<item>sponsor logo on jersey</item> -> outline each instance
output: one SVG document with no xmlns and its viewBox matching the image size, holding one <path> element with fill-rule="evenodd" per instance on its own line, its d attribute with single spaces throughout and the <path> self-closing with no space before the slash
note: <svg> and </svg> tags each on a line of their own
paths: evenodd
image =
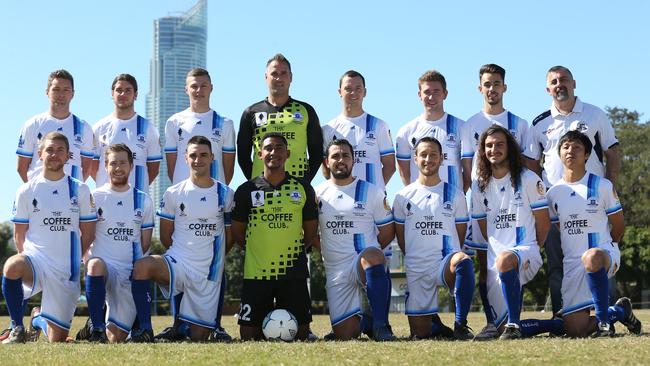
<svg viewBox="0 0 650 366">
<path fill-rule="evenodd" d="M 102 208 L 100 206 L 97 210 L 97 221 L 101 222 L 106 220 L 105 219 L 103 216 L 103 212 L 104 213 Z"/>
<path fill-rule="evenodd" d="M 506 209 L 499 209 L 498 214 L 494 217 L 493 224 L 497 229 L 506 229 L 510 228 L 515 227 L 517 219 L 516 213 L 511 213 Z"/>
<path fill-rule="evenodd" d="M 345 220 L 345 215 L 333 215 L 334 220 L 330 220 L 325 222 L 325 229 L 331 229 L 332 234 L 337 235 L 342 235 L 353 234 L 353 231 L 349 230 L 355 228 L 355 223 L 351 220 Z"/>
<path fill-rule="evenodd" d="M 178 128 L 177 132 L 178 136 L 178 141 L 183 141 L 184 139 L 184 137 L 182 135 L 183 131 L 182 128 Z"/>
<path fill-rule="evenodd" d="M 264 191 L 262 190 L 259 190 L 251 192 L 251 203 L 252 207 L 260 207 L 264 205 L 265 204 L 264 199 Z"/>
<path fill-rule="evenodd" d="M 262 126 L 267 124 L 267 112 L 256 112 L 254 116 L 256 126 Z"/>
<path fill-rule="evenodd" d="M 411 211 L 412 205 L 410 202 L 407 202 L 406 207 L 407 211 L 406 216 L 409 217 L 407 216 L 412 216 L 413 214 L 412 209 Z"/>
<path fill-rule="evenodd" d="M 186 207 L 182 201 L 179 206 L 180 213 L 179 216 L 187 216 L 186 212 L 185 214 L 185 209 Z"/>
<path fill-rule="evenodd" d="M 113 240 L 118 241 L 131 241 L 130 238 L 134 236 L 134 229 L 130 227 L 127 227 L 125 222 L 116 222 L 116 227 L 111 227 L 107 228 L 107 235 L 112 236 Z"/>
<path fill-rule="evenodd" d="M 135 209 L 134 216 L 137 218 L 142 218 L 143 216 L 143 211 L 140 209 Z"/>
<path fill-rule="evenodd" d="M 198 237 L 207 237 L 214 236 L 214 234 L 217 230 L 217 223 L 209 223 L 209 220 L 206 218 L 198 218 L 198 222 L 188 224 L 188 229 L 194 231 L 194 235 Z"/>
<path fill-rule="evenodd" d="M 434 215 L 424 215 L 422 221 L 415 222 L 415 229 L 420 231 L 420 235 L 426 236 L 429 235 L 439 235 L 441 231 L 445 229 L 442 221 L 436 221 Z"/>
<path fill-rule="evenodd" d="M 569 219 L 562 223 L 562 228 L 570 235 L 580 235 L 584 234 L 589 227 L 588 219 L 581 219 L 578 214 L 569 214 Z"/>
</svg>

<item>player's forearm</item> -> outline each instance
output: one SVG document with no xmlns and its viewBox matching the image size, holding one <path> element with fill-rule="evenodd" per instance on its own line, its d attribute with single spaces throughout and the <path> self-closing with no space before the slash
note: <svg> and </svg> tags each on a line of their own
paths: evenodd
<svg viewBox="0 0 650 366">
<path fill-rule="evenodd" d="M 540 215 L 536 215 L 535 219 L 536 235 L 537 244 L 542 248 L 544 244 L 551 226 L 551 224 L 547 213 L 544 217 L 537 217 Z"/>
<path fill-rule="evenodd" d="M 609 216 L 608 220 L 611 226 L 610 234 L 613 241 L 618 242 L 622 240 L 625 228 L 623 213 L 624 212 L 620 211 L 616 213 Z"/>
<path fill-rule="evenodd" d="M 233 238 L 233 243 L 239 245 L 244 250 L 246 246 L 246 239 L 245 237 L 246 233 L 247 223 L 232 220 L 232 225 L 231 230 Z"/>
<path fill-rule="evenodd" d="M 147 164 L 147 168 L 149 180 L 149 186 L 155 180 L 159 173 L 160 166 L 160 162 L 156 162 L 148 162 Z"/>
<path fill-rule="evenodd" d="M 90 176 L 92 177 L 94 181 L 96 181 L 97 171 L 98 173 L 99 167 L 99 160 L 93 160 L 91 164 L 90 172 Z"/>
<path fill-rule="evenodd" d="M 21 224 L 14 224 L 14 242 L 18 253 L 22 253 L 24 249 L 24 245 L 26 233 L 28 226 L 29 225 Z"/>
<path fill-rule="evenodd" d="M 463 249 L 465 239 L 465 235 L 467 230 L 467 224 L 463 223 L 462 224 L 458 223 L 460 224 L 456 224 L 457 235 L 459 240 L 459 247 Z"/>
<path fill-rule="evenodd" d="M 406 186 L 410 184 L 410 161 L 399 161 L 398 159 L 398 165 L 400 177 L 405 187 Z"/>
<path fill-rule="evenodd" d="M 395 227 L 395 232 L 398 246 L 402 252 L 403 255 L 406 254 L 405 247 L 404 226 L 405 225 L 400 224 L 396 224 Z"/>
<path fill-rule="evenodd" d="M 234 175 L 235 154 L 233 153 L 224 153 L 223 155 L 222 153 L 223 160 L 222 158 L 223 164 L 225 185 L 229 185 Z"/>
<path fill-rule="evenodd" d="M 79 229 L 81 233 L 82 256 L 85 256 L 90 246 L 93 242 L 95 238 L 95 230 L 96 222 L 95 221 L 91 222 L 83 222 L 79 224 Z"/>
<path fill-rule="evenodd" d="M 463 179 L 463 189 L 465 193 L 468 191 L 471 186 L 471 177 L 472 163 L 472 159 L 468 158 L 466 158 L 461 160 L 461 163 L 463 171 L 462 173 Z"/>
<path fill-rule="evenodd" d="M 377 239 L 382 249 L 389 245 L 393 240 L 395 237 L 395 227 L 394 223 L 390 223 L 383 226 L 379 228 L 379 232 L 377 236 Z"/>
<path fill-rule="evenodd" d="M 615 185 L 620 171 L 621 165 L 621 156 L 619 147 L 620 146 L 616 145 L 611 147 L 605 152 L 606 162 L 606 170 L 605 177 L 609 180 Z"/>
<path fill-rule="evenodd" d="M 151 248 L 151 240 L 153 229 L 154 228 L 149 228 L 151 229 L 141 230 L 141 246 L 142 252 L 143 254 L 148 252 Z"/>
<path fill-rule="evenodd" d="M 171 182 L 173 182 L 173 178 L 175 170 L 175 166 L 177 158 L 177 153 L 166 153 L 165 157 L 166 157 L 167 174 L 170 181 Z"/>
<path fill-rule="evenodd" d="M 381 158 L 382 166 L 382 175 L 384 182 L 386 186 L 394 174 L 396 170 L 395 160 L 394 155 L 391 154 L 390 156 L 384 157 Z"/>
<path fill-rule="evenodd" d="M 94 177 L 95 171 L 95 162 L 96 161 L 91 158 L 82 157 L 81 160 L 82 176 L 84 183 L 90 175 Z"/>
</svg>

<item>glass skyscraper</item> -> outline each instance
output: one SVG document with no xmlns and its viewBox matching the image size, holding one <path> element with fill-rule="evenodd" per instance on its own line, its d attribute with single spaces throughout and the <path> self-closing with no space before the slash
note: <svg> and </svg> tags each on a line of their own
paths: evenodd
<svg viewBox="0 0 650 366">
<path fill-rule="evenodd" d="M 200 0 L 188 11 L 177 16 L 167 16 L 154 20 L 154 40 L 153 55 L 150 67 L 150 89 L 146 99 L 147 118 L 151 120 L 158 129 L 163 145 L 165 136 L 164 131 L 166 121 L 172 115 L 189 107 L 189 102 L 184 90 L 185 84 L 185 77 L 189 70 L 195 67 L 206 67 L 207 29 L 207 0 Z M 165 162 L 160 165 L 160 174 L 154 182 L 150 191 L 156 207 L 166 189 L 170 185 Z M 155 235 L 159 234 L 157 225 Z"/>
</svg>

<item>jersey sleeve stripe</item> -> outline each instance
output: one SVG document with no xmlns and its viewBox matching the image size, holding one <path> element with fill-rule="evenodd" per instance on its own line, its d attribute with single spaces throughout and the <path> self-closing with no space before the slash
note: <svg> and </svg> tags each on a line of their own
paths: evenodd
<svg viewBox="0 0 650 366">
<path fill-rule="evenodd" d="M 29 219 L 26 219 L 14 217 L 11 220 L 11 222 L 18 224 L 29 224 Z"/>
<path fill-rule="evenodd" d="M 474 152 L 470 152 L 472 153 L 465 153 L 461 155 L 462 160 L 463 159 L 468 158 L 473 158 L 474 156 Z"/>
<path fill-rule="evenodd" d="M 402 155 L 398 153 L 396 156 L 397 159 L 400 160 L 410 160 L 411 158 L 410 154 L 408 154 Z"/>
<path fill-rule="evenodd" d="M 165 147 L 164 150 L 165 153 L 173 153 L 177 152 L 177 147 Z"/>
<path fill-rule="evenodd" d="M 377 226 L 381 226 L 394 222 L 392 215 L 390 217 L 386 217 L 385 219 L 377 221 L 375 221 L 375 223 Z"/>
<path fill-rule="evenodd" d="M 395 154 L 395 150 L 392 148 L 390 149 L 384 150 L 380 150 L 380 156 L 390 155 L 391 154 Z"/>
<path fill-rule="evenodd" d="M 548 201 L 546 200 L 543 201 L 535 202 L 530 205 L 531 209 L 536 210 L 542 208 L 547 208 L 548 206 Z"/>
<path fill-rule="evenodd" d="M 154 227 L 154 223 L 152 222 L 150 223 L 143 223 L 141 226 L 141 228 L 142 230 L 146 229 L 150 229 Z"/>
<path fill-rule="evenodd" d="M 487 216 L 487 214 L 473 214 L 472 213 L 471 218 L 476 220 L 485 219 Z"/>
<path fill-rule="evenodd" d="M 18 149 L 16 152 L 17 155 L 27 157 L 32 158 L 34 154 L 26 151 L 27 150 Z"/>
<path fill-rule="evenodd" d="M 156 155 L 156 156 L 147 157 L 147 162 L 151 162 L 160 161 L 164 158 L 160 155 Z"/>
<path fill-rule="evenodd" d="M 465 223 L 469 222 L 469 217 L 458 217 L 455 219 L 455 223 Z"/>
<path fill-rule="evenodd" d="M 235 147 L 231 147 L 223 146 L 222 148 L 222 152 L 227 153 L 234 153 L 236 152 L 236 148 Z"/>
<path fill-rule="evenodd" d="M 621 205 L 617 205 L 617 206 L 611 208 L 607 210 L 606 209 L 606 214 L 609 215 L 616 213 L 622 210 L 622 206 Z"/>
<path fill-rule="evenodd" d="M 555 216 L 556 217 L 551 217 L 550 219 L 551 223 L 558 223 L 559 221 L 559 217 Z"/>
<path fill-rule="evenodd" d="M 175 216 L 173 215 L 167 214 L 161 211 L 157 211 L 156 214 L 158 216 L 165 219 L 170 220 L 174 220 L 175 218 Z"/>
<path fill-rule="evenodd" d="M 97 221 L 97 215 L 90 215 L 86 216 L 80 216 L 79 220 L 81 221 L 79 222 L 88 222 Z"/>
<path fill-rule="evenodd" d="M 395 216 L 394 221 L 399 224 L 403 224 L 405 223 L 405 219 L 401 219 L 396 217 Z"/>
<path fill-rule="evenodd" d="M 95 156 L 94 152 L 90 151 L 82 151 L 84 150 L 80 151 L 80 155 L 84 157 L 91 158 L 93 158 L 93 160 Z"/>
</svg>

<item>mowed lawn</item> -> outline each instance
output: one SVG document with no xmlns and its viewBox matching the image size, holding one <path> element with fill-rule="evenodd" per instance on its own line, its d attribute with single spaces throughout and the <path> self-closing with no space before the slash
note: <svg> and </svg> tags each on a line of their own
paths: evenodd
<svg viewBox="0 0 650 366">
<path fill-rule="evenodd" d="M 257 365 L 298 364 L 302 365 L 319 364 L 375 365 L 380 364 L 419 365 L 453 365 L 462 364 L 481 365 L 570 364 L 591 366 L 597 364 L 650 364 L 650 310 L 640 310 L 635 313 L 643 322 L 644 336 L 633 336 L 621 325 L 617 323 L 617 337 L 609 339 L 576 339 L 551 338 L 544 336 L 518 341 L 466 342 L 432 341 L 406 341 L 409 332 L 406 316 L 399 314 L 391 314 L 391 320 L 395 333 L 402 340 L 391 343 L 376 343 L 364 337 L 360 340 L 349 342 L 280 343 L 272 342 L 235 342 L 228 344 L 139 344 L 99 345 L 83 342 L 67 344 L 49 344 L 42 339 L 38 342 L 21 345 L 0 345 L 0 359 L 3 366 L 16 364 L 79 365 L 113 364 L 117 365 L 214 364 L 244 364 Z M 312 328 L 320 337 L 329 331 L 329 317 L 315 316 Z M 471 313 L 470 324 L 477 332 L 483 325 L 484 319 L 482 313 Z M 238 334 L 235 318 L 228 316 L 223 319 L 224 327 L 233 335 Z M 155 331 L 159 331 L 170 322 L 170 317 L 155 317 L 154 322 Z M 524 313 L 522 318 L 548 318 L 548 313 Z M 76 318 L 73 326 L 72 335 L 82 326 L 85 318 Z M 454 315 L 446 313 L 440 315 L 446 324 L 451 324 Z M 0 324 L 7 325 L 8 317 L 0 317 Z"/>
</svg>

